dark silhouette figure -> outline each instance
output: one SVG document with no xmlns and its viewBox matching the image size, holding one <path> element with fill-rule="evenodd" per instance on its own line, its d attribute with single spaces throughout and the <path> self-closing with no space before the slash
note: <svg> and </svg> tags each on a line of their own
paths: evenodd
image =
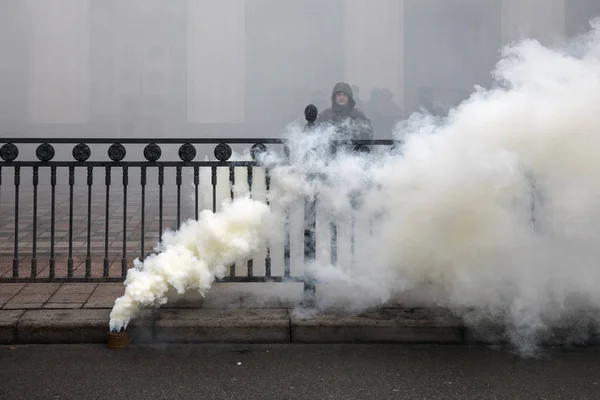
<svg viewBox="0 0 600 400">
<path fill-rule="evenodd" d="M 391 136 L 394 127 L 396 123 L 404 118 L 403 110 L 393 101 L 393 95 L 390 90 L 383 88 L 372 89 L 370 100 L 367 105 L 367 111 L 372 121 L 374 131 L 380 136 Z"/>
<path fill-rule="evenodd" d="M 334 125 L 341 139 L 352 139 L 369 140 L 373 138 L 373 129 L 370 121 L 363 112 L 355 108 L 356 103 L 353 97 L 353 92 L 349 84 L 341 82 L 336 84 L 332 92 L 331 101 L 332 107 L 319 113 L 315 124 L 323 126 L 328 124 Z"/>
</svg>

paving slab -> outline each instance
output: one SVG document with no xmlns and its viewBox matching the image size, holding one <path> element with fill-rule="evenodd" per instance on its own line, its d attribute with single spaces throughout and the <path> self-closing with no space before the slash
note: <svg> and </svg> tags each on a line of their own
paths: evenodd
<svg viewBox="0 0 600 400">
<path fill-rule="evenodd" d="M 57 283 L 36 283 L 32 284 L 29 284 L 24 287 L 13 297 L 3 305 L 2 309 L 37 309 L 42 307 L 57 291 L 60 288 L 61 284 Z"/>
<path fill-rule="evenodd" d="M 199 308 L 218 309 L 243 308 L 290 308 L 297 304 L 302 298 L 302 284 L 294 283 L 226 283 L 216 282 L 203 298 L 196 290 L 191 290 L 181 295 L 172 290 L 168 294 L 168 303 L 163 307 L 173 309 L 184 308 L 195 309 Z M 104 285 L 91 295 L 83 308 L 108 308 L 112 307 L 116 298 L 123 294 L 124 289 L 122 284 L 100 284 Z M 64 296 L 64 301 L 68 300 L 69 296 Z M 48 301 L 54 303 L 54 297 Z"/>
<path fill-rule="evenodd" d="M 99 283 L 82 308 L 89 309 L 101 309 L 112 308 L 116 299 L 124 294 L 125 286 L 121 283 L 114 283 L 116 284 L 108 283 L 107 284 Z"/>
<path fill-rule="evenodd" d="M 7 302 L 15 296 L 21 290 L 25 287 L 26 283 L 4 283 L 0 285 L 0 308 Z"/>
<path fill-rule="evenodd" d="M 196 291 L 189 291 L 182 295 L 178 295 L 172 291 L 168 296 L 169 300 L 166 307 L 171 308 L 198 308 L 219 309 L 242 308 L 292 308 L 301 301 L 303 286 L 301 283 L 228 283 L 216 282 L 206 294 L 204 298 Z"/>
<path fill-rule="evenodd" d="M 26 283 L 1 283 L 0 286 L 0 295 L 14 295 L 24 287 L 26 286 Z"/>
<path fill-rule="evenodd" d="M 292 308 L 302 300 L 303 292 L 303 284 L 295 282 L 287 283 L 254 283 L 246 284 L 240 288 L 241 308 L 275 308 L 279 307 L 286 308 Z"/>
<path fill-rule="evenodd" d="M 228 283 L 216 282 L 206 294 L 204 298 L 196 291 L 189 291 L 182 295 L 178 295 L 172 292 L 169 295 L 169 301 L 165 308 L 196 308 L 219 309 L 244 308 L 287 308 L 282 306 L 282 298 L 289 297 L 290 289 L 289 284 L 279 283 Z"/>
<path fill-rule="evenodd" d="M 316 286 L 316 301 L 318 306 L 323 309 L 345 309 L 350 310 L 364 308 L 366 303 L 374 307 L 389 308 L 438 308 L 438 297 L 440 290 L 436 290 L 431 284 L 424 284 L 414 288 L 401 292 L 390 294 L 390 298 L 386 301 L 382 301 L 381 295 L 377 293 L 370 295 L 361 288 L 342 283 L 318 283 Z M 298 299 L 302 297 L 302 284 L 300 284 L 300 292 L 297 292 L 295 298 Z M 293 305 L 287 308 L 293 308 Z"/>
<path fill-rule="evenodd" d="M 367 306 L 377 307 L 382 305 L 382 299 L 379 294 L 371 295 L 355 285 L 335 282 L 316 283 L 315 298 L 315 304 L 319 309 L 326 310 L 330 309 L 351 310 L 363 310 Z M 289 307 L 294 308 L 295 306 Z"/>
<path fill-rule="evenodd" d="M 83 305 L 83 302 L 75 303 L 69 303 L 65 302 L 53 303 L 49 302 L 45 304 L 44 304 L 42 308 L 43 309 L 81 309 Z"/>
<path fill-rule="evenodd" d="M 24 314 L 25 310 L 0 310 L 0 344 L 12 344 L 17 342 L 17 323 L 20 317 Z"/>
<path fill-rule="evenodd" d="M 181 295 L 178 294 L 175 290 L 171 289 L 167 295 L 168 301 L 164 307 L 173 308 L 203 308 L 204 299 L 197 290 L 190 290 Z"/>
<path fill-rule="evenodd" d="M 161 342 L 241 342 L 264 343 L 286 343 L 290 341 L 290 328 L 287 310 L 282 309 L 165 309 L 157 311 L 155 322 L 155 340 Z"/>
<path fill-rule="evenodd" d="M 63 284 L 44 306 L 44 308 L 81 308 L 83 305 L 89 298 L 97 286 L 97 284 L 89 283 L 78 283 L 74 284 Z M 59 306 L 64 303 L 64 307 Z"/>
<path fill-rule="evenodd" d="M 388 343 L 464 343 L 464 327 L 460 320 L 443 309 L 379 309 L 351 316 L 341 312 L 330 312 L 313 315 L 297 310 L 290 310 L 291 324 L 291 342 L 312 343 L 375 343 L 379 342 Z"/>
</svg>

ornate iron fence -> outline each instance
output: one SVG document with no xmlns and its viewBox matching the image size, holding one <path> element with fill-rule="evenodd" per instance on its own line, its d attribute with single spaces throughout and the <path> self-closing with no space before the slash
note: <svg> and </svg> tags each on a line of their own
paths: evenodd
<svg viewBox="0 0 600 400">
<path fill-rule="evenodd" d="M 147 254 L 148 224 L 148 193 L 150 169 L 156 179 L 152 188 L 158 198 L 157 223 L 152 226 L 154 238 L 165 230 L 165 219 L 175 220 L 174 230 L 181 224 L 183 172 L 186 168 L 193 171 L 194 218 L 198 219 L 200 175 L 202 169 L 210 170 L 212 193 L 212 209 L 216 211 L 218 178 L 217 170 L 227 168 L 229 182 L 235 183 L 237 170 L 244 168 L 248 187 L 253 188 L 256 154 L 266 150 L 266 145 L 280 145 L 287 152 L 285 141 L 278 139 L 228 139 L 227 143 L 217 139 L 62 139 L 8 138 L 0 141 L 4 143 L 0 151 L 0 217 L 2 268 L 0 272 L 0 282 L 87 281 L 122 281 L 130 262 L 132 247 L 136 247 L 141 259 Z M 274 281 L 292 278 L 287 267 L 281 277 L 271 276 L 271 261 L 268 257 L 264 277 L 254 276 L 251 260 L 247 265 L 247 276 L 237 278 L 233 267 L 227 281 Z M 98 256 L 98 209 L 103 205 L 103 247 L 102 269 L 99 275 L 93 268 L 93 259 Z M 230 161 L 234 145 L 251 145 L 252 161 Z M 214 144 L 213 160 L 195 161 L 198 145 Z M 143 160 L 125 161 L 128 151 L 125 145 L 144 145 L 142 152 Z M 73 160 L 55 160 L 58 145 L 74 145 L 71 150 Z M 177 153 L 179 160 L 161 160 L 164 151 L 161 145 L 178 145 Z M 74 194 L 77 188 L 76 179 L 84 171 L 86 192 L 84 203 Z M 134 201 L 140 201 L 131 213 L 131 170 L 138 172 Z M 49 209 L 47 202 L 40 203 L 40 176 L 45 170 L 47 178 L 44 193 L 49 194 Z M 80 265 L 74 251 L 85 241 L 85 258 L 81 273 L 75 273 Z M 91 146 L 108 147 L 105 153 L 108 159 L 93 160 Z M 116 275 L 113 267 L 117 237 L 121 242 L 119 258 L 120 269 Z M 165 207 L 165 189 L 175 191 L 175 207 Z M 130 247 L 130 224 L 138 224 L 139 239 Z M 58 255 L 65 256 L 65 270 L 62 276 L 57 273 Z M 120 171 L 121 193 L 115 193 L 114 170 Z M 68 197 L 62 201 L 57 200 L 57 188 L 68 188 Z M 120 215 L 115 216 L 111 201 L 115 194 L 120 204 Z M 23 181 L 26 176 L 30 176 L 30 192 L 23 193 Z M 12 243 L 10 268 L 6 268 L 8 243 Z M 103 190 L 98 191 L 98 170 L 103 174 Z M 263 175 L 267 191 L 271 179 L 267 170 Z M 22 216 L 27 208 L 32 212 L 25 221 Z M 116 218 L 121 230 L 111 230 Z M 30 265 L 28 273 L 23 270 L 25 258 Z M 47 256 L 47 265 L 40 265 L 41 256 Z M 169 179 L 169 170 L 174 170 L 174 181 Z M 32 144 L 35 148 L 36 161 L 32 159 Z M 81 222 L 85 225 L 85 235 L 81 235 Z M 40 234 L 40 224 L 47 230 Z M 289 260 L 289 253 L 284 251 L 284 258 Z M 41 204 L 46 212 L 40 216 Z M 6 181 L 12 176 L 12 185 Z M 103 196 L 103 203 L 96 200 Z"/>
<path fill-rule="evenodd" d="M 216 211 L 219 188 L 225 187 L 230 197 L 234 197 L 233 183 L 242 178 L 250 191 L 260 184 L 264 193 L 269 191 L 271 182 L 270 171 L 257 163 L 257 155 L 269 149 L 289 158 L 288 142 L 281 139 L 141 139 L 0 138 L 0 242 L 0 282 L 121 282 L 135 257 L 143 258 L 150 253 L 147 242 L 156 242 L 166 228 L 178 229 L 183 214 L 197 219 L 199 211 L 209 203 Z M 255 260 L 250 260 L 244 267 L 232 265 L 224 282 L 304 282 L 306 295 L 313 295 L 315 283 L 300 272 L 293 274 L 291 268 L 290 210 L 288 208 L 282 232 L 283 239 L 281 248 L 267 248 L 258 271 Z M 315 258 L 317 221 L 314 201 L 307 200 L 304 205 L 302 224 L 304 240 L 294 245 L 303 249 L 300 257 L 305 263 Z M 369 142 L 353 141 L 354 151 L 369 152 L 372 145 L 394 146 L 395 142 L 388 140 L 374 140 Z M 338 226 L 331 222 L 331 263 L 337 263 Z M 240 146 L 251 155 L 244 161 L 232 159 L 233 147 Z M 191 205 L 184 201 L 183 188 L 187 185 L 186 193 L 191 193 Z M 204 151 L 205 159 L 199 161 L 199 150 Z"/>
</svg>

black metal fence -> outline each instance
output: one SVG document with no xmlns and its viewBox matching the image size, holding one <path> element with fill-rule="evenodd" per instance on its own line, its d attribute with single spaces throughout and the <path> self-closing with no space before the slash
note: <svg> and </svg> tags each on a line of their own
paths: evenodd
<svg viewBox="0 0 600 400">
<path fill-rule="evenodd" d="M 143 258 L 150 253 L 148 246 L 157 241 L 166 228 L 178 229 L 184 215 L 197 219 L 199 211 L 210 203 L 214 212 L 217 207 L 217 192 L 221 180 L 225 179 L 229 197 L 234 198 L 233 186 L 240 172 L 249 190 L 259 183 L 265 193 L 269 191 L 271 182 L 270 171 L 256 162 L 257 155 L 269 149 L 289 158 L 288 142 L 281 139 L 99 139 L 60 139 L 10 138 L 0 140 L 0 233 L 0 282 L 122 282 L 134 258 Z M 292 274 L 290 263 L 290 226 L 289 209 L 283 228 L 283 248 L 266 250 L 260 272 L 256 268 L 255 260 L 250 260 L 240 272 L 240 266 L 231 266 L 226 282 L 273 282 L 290 281 L 305 282 L 305 293 L 314 293 L 314 283 L 302 274 Z M 316 257 L 316 214 L 314 201 L 306 201 L 304 208 L 303 258 L 306 262 Z M 331 222 L 331 263 L 337 262 L 337 227 Z M 232 160 L 233 145 L 245 150 L 251 155 L 244 161 Z M 369 152 L 367 143 L 354 142 L 354 151 Z M 395 144 L 387 139 L 367 142 L 373 146 Z M 278 273 L 273 273 L 275 252 L 280 255 L 276 262 Z M 192 193 L 191 199 L 181 194 L 184 187 L 186 193 Z M 204 154 L 205 160 L 198 160 L 199 152 Z M 202 198 L 209 198 L 205 204 L 200 204 Z"/>
<path fill-rule="evenodd" d="M 176 222 L 170 228 L 177 229 L 182 221 L 182 192 L 184 169 L 193 172 L 194 218 L 198 219 L 200 175 L 201 169 L 209 169 L 212 189 L 212 207 L 215 212 L 219 169 L 228 169 L 228 182 L 235 183 L 237 169 L 245 168 L 248 187 L 253 187 L 256 154 L 266 150 L 266 145 L 280 145 L 287 151 L 284 141 L 277 139 L 228 139 L 227 143 L 213 139 L 163 139 L 157 140 L 133 139 L 25 139 L 12 138 L 2 140 L 0 170 L 0 225 L 2 264 L 0 282 L 85 281 L 121 281 L 125 276 L 135 249 L 142 260 L 147 253 L 148 230 L 153 229 L 154 239 L 167 227 L 165 221 Z M 247 276 L 236 279 L 233 266 L 228 281 L 275 281 L 281 278 L 291 278 L 287 268 L 282 277 L 271 276 L 271 259 L 267 259 L 264 277 L 253 276 L 252 262 L 248 263 Z M 252 161 L 230 161 L 233 152 L 230 144 L 251 145 Z M 98 241 L 98 213 L 103 223 L 103 240 L 102 269 L 100 274 L 93 272 L 93 261 L 99 256 Z M 213 160 L 195 161 L 197 150 L 195 144 L 214 144 Z M 126 161 L 127 145 L 143 145 L 143 160 Z M 163 150 L 160 145 L 177 145 L 178 160 L 161 161 Z M 71 161 L 55 160 L 58 145 L 73 145 Z M 157 203 L 155 224 L 148 224 L 149 185 Z M 85 242 L 85 257 L 83 270 L 75 274 L 78 259 L 74 251 L 80 242 Z M 107 147 L 105 160 L 93 160 L 91 147 Z M 82 186 L 76 183 L 82 172 L 85 177 L 85 195 L 77 197 L 75 192 Z M 136 226 L 139 236 L 132 246 L 128 245 L 131 223 Z M 165 205 L 166 190 L 175 194 L 175 207 Z M 119 271 L 111 270 L 116 249 L 119 253 Z M 66 188 L 67 197 L 63 202 L 57 199 L 57 190 Z M 12 243 L 10 268 L 7 268 L 7 243 Z M 62 274 L 58 273 L 58 255 L 64 256 L 61 260 L 66 267 Z M 29 175 L 28 191 L 24 193 L 23 182 Z M 41 257 L 48 257 L 43 266 L 45 273 L 41 274 Z M 266 170 L 264 184 L 268 189 L 270 178 Z M 131 188 L 133 174 L 137 175 L 135 189 Z M 115 214 L 113 196 L 120 203 Z M 133 209 L 129 196 L 134 191 L 135 196 Z M 31 212 L 26 220 L 21 217 L 30 208 Z M 42 192 L 47 195 L 42 203 L 39 196 Z M 36 161 L 30 156 L 34 145 Z M 120 230 L 111 229 L 114 224 L 120 224 Z M 115 238 L 120 240 L 120 250 L 116 247 Z M 148 181 L 151 174 L 154 179 L 153 185 Z M 40 224 L 47 230 L 40 234 Z M 40 215 L 40 206 L 45 209 L 44 215 Z M 121 182 L 118 189 L 115 184 L 117 178 Z M 85 225 L 84 235 L 79 231 Z M 57 226 L 62 230 L 58 235 Z"/>
</svg>

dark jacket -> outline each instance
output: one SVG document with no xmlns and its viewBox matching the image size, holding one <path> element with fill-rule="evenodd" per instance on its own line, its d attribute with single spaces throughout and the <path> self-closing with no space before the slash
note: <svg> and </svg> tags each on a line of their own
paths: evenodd
<svg viewBox="0 0 600 400">
<path fill-rule="evenodd" d="M 371 140 L 373 137 L 373 131 L 370 120 L 366 117 L 364 113 L 354 108 L 356 103 L 353 97 L 353 93 L 351 87 L 346 83 L 337 83 L 333 89 L 331 99 L 332 107 L 319 113 L 316 122 L 317 125 L 325 125 L 330 124 L 335 125 L 342 139 L 350 139 Z M 339 105 L 335 101 L 336 94 L 341 92 L 345 93 L 349 98 L 348 103 L 344 106 Z"/>
</svg>

